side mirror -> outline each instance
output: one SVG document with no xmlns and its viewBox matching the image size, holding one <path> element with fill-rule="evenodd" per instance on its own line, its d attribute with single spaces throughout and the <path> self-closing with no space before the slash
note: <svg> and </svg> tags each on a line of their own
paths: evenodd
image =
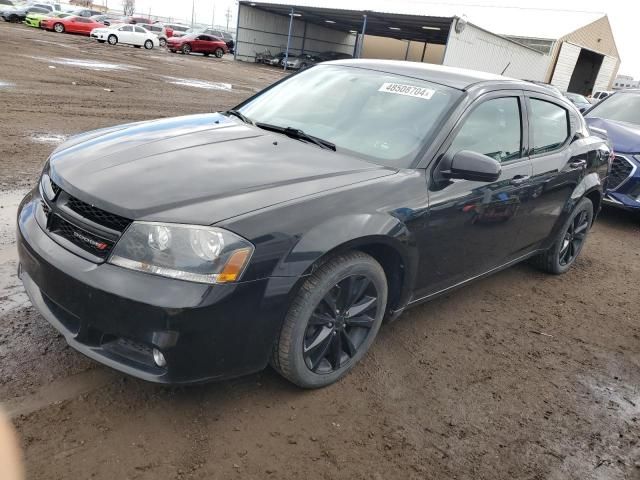
<svg viewBox="0 0 640 480">
<path fill-rule="evenodd" d="M 447 179 L 461 179 L 473 181 L 488 182 L 494 182 L 499 179 L 501 172 L 501 167 L 500 163 L 492 158 L 482 154 L 466 150 L 458 151 L 452 158 L 443 158 L 440 169 L 440 174 Z"/>
</svg>

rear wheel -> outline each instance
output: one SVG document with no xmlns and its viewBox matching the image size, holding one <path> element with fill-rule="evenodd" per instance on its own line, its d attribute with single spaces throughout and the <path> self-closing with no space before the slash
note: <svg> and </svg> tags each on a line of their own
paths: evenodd
<svg viewBox="0 0 640 480">
<path fill-rule="evenodd" d="M 214 53 L 217 58 L 222 58 L 224 54 L 224 52 L 222 48 L 217 48 Z"/>
<path fill-rule="evenodd" d="M 192 49 L 190 45 L 188 44 L 184 44 L 182 48 L 182 53 L 186 55 L 191 53 Z"/>
<path fill-rule="evenodd" d="M 576 206 L 571 214 L 561 229 L 553 245 L 549 250 L 538 256 L 533 258 L 532 261 L 537 267 L 549 273 L 558 274 L 565 273 L 574 263 L 581 251 L 584 245 L 593 221 L 593 203 L 587 198 L 583 198 Z"/>
<path fill-rule="evenodd" d="M 342 378 L 365 354 L 373 342 L 382 322 L 387 302 L 387 283 L 384 270 L 372 257 L 361 252 L 351 252 L 333 258 L 319 268 L 303 285 L 291 305 L 273 352 L 271 362 L 275 369 L 290 381 L 304 388 L 317 388 L 326 386 Z"/>
<path fill-rule="evenodd" d="M 146 40 L 144 44 L 144 48 L 148 50 L 154 49 L 153 48 L 153 42 L 150 40 Z"/>
<path fill-rule="evenodd" d="M 167 42 L 167 40 L 163 38 L 160 38 L 159 41 L 160 46 L 164 48 L 166 46 Z"/>
<path fill-rule="evenodd" d="M 115 45 L 118 43 L 118 39 L 116 35 L 112 34 L 108 36 L 108 43 L 111 45 Z"/>
<path fill-rule="evenodd" d="M 20 18 L 16 15 L 11 15 L 10 17 L 9 15 L 8 21 L 12 23 L 16 23 L 20 22 Z"/>
<path fill-rule="evenodd" d="M 56 23 L 53 28 L 55 32 L 60 33 L 64 33 L 65 29 L 64 25 L 61 23 Z"/>
</svg>

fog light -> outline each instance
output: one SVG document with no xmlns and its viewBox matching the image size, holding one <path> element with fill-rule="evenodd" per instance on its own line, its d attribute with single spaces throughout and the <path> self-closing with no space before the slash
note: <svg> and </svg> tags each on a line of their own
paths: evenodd
<svg viewBox="0 0 640 480">
<path fill-rule="evenodd" d="M 153 355 L 154 361 L 158 367 L 165 367 L 166 365 L 166 360 L 162 352 L 154 347 L 153 351 Z"/>
</svg>

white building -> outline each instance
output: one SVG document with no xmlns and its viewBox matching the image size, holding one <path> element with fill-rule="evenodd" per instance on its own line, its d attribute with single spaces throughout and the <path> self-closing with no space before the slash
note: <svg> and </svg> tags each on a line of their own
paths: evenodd
<svg viewBox="0 0 640 480">
<path fill-rule="evenodd" d="M 634 80 L 633 76 L 623 75 L 617 75 L 613 84 L 613 90 L 618 90 L 628 88 L 640 88 L 640 80 Z"/>
</svg>

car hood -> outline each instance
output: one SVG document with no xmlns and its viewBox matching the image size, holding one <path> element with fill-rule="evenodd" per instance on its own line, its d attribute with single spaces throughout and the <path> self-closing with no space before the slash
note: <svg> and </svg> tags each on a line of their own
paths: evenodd
<svg viewBox="0 0 640 480">
<path fill-rule="evenodd" d="M 605 130 L 612 145 L 613 145 L 614 151 L 622 153 L 636 153 L 640 152 L 640 125 L 637 125 L 595 117 L 585 117 L 588 125 Z"/>
<path fill-rule="evenodd" d="M 100 208 L 133 219 L 208 225 L 245 213 L 297 198 L 392 174 L 395 170 L 340 153 L 330 151 L 278 134 L 265 131 L 219 114 L 203 114 L 130 124 L 91 132 L 71 138 L 55 150 L 49 160 L 51 177 L 68 193 Z"/>
</svg>

